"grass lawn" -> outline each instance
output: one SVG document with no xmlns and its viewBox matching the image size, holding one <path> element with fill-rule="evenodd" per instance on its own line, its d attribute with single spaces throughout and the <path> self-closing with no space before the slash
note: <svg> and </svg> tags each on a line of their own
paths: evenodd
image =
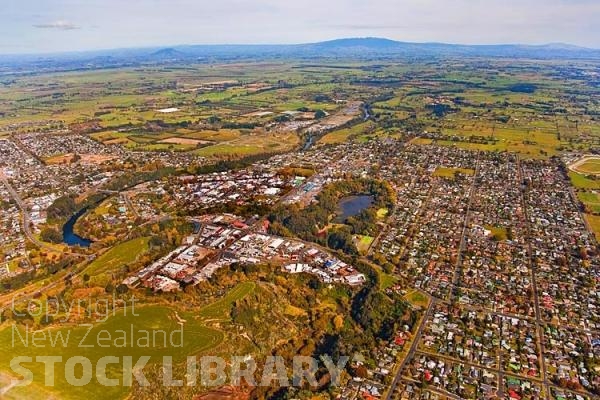
<svg viewBox="0 0 600 400">
<path fill-rule="evenodd" d="M 218 144 L 211 146 L 205 147 L 194 151 L 194 153 L 200 156 L 206 157 L 217 156 L 232 155 L 243 156 L 259 154 L 265 152 L 263 148 L 259 146 L 245 145 Z"/>
<path fill-rule="evenodd" d="M 99 216 L 107 215 L 109 213 L 110 209 L 112 206 L 111 202 L 113 198 L 112 197 L 104 201 L 93 210 L 94 214 L 95 214 Z"/>
<path fill-rule="evenodd" d="M 389 211 L 387 208 L 381 208 L 377 210 L 377 214 L 376 215 L 378 219 L 383 219 L 388 215 Z"/>
<path fill-rule="evenodd" d="M 433 174 L 433 176 L 453 179 L 457 173 L 470 176 L 474 175 L 475 171 L 471 169 L 458 168 L 438 167 L 437 167 Z"/>
<path fill-rule="evenodd" d="M 364 253 L 366 253 L 371 245 L 374 239 L 374 237 L 368 236 L 356 235 L 354 239 L 355 240 L 355 244 L 359 252 Z"/>
<path fill-rule="evenodd" d="M 224 333 L 207 327 L 192 314 L 180 314 L 183 321 L 183 340 L 177 332 L 180 328 L 175 312 L 170 308 L 158 306 L 148 306 L 122 311 L 103 322 L 95 324 L 88 334 L 88 327 L 77 326 L 48 329 L 44 331 L 56 338 L 59 333 L 64 339 L 53 346 L 47 341 L 40 341 L 45 347 L 32 346 L 30 333 L 28 347 L 17 334 L 13 343 L 13 327 L 7 327 L 0 331 L 0 350 L 3 354 L 0 364 L 0 370 L 11 372 L 9 364 L 11 359 L 17 356 L 62 356 L 62 362 L 57 363 L 55 369 L 55 386 L 51 387 L 44 387 L 44 364 L 37 362 L 21 364 L 32 371 L 34 380 L 31 386 L 20 390 L 30 389 L 35 392 L 54 392 L 61 399 L 122 399 L 128 395 L 129 388 L 122 385 L 123 368 L 122 357 L 131 356 L 134 365 L 141 356 L 151 356 L 149 363 L 161 362 L 163 356 L 172 356 L 174 362 L 182 362 L 186 356 L 204 351 L 217 346 L 224 338 Z M 93 368 L 92 380 L 85 386 L 72 386 L 67 383 L 65 375 L 65 364 L 68 358 L 82 355 L 91 361 Z M 101 386 L 95 377 L 95 367 L 98 360 L 105 356 L 120 357 L 120 363 L 107 365 L 107 377 L 120 379 L 121 384 L 113 387 Z M 112 336 L 110 340 L 98 341 L 99 331 L 108 331 L 100 337 Z M 144 331 L 149 332 L 149 342 L 143 342 L 145 335 Z M 26 333 L 22 328 L 18 328 L 24 341 Z M 114 341 L 126 335 L 126 342 Z M 93 346 L 84 348 L 79 347 L 80 343 Z M 80 376 L 81 370 L 76 368 L 76 376 Z M 169 337 L 175 331 L 172 343 Z M 165 346 L 164 333 L 168 336 Z M 130 334 L 133 326 L 133 336 Z"/>
<path fill-rule="evenodd" d="M 585 174 L 596 174 L 600 173 L 600 159 L 592 159 L 594 160 L 589 160 L 578 166 L 576 169 L 577 170 Z"/>
<path fill-rule="evenodd" d="M 144 237 L 142 238 L 138 238 L 122 243 L 112 248 L 88 265 L 84 272 L 86 274 L 93 276 L 112 271 L 136 260 L 137 257 L 148 250 L 149 237 Z"/>
<path fill-rule="evenodd" d="M 385 272 L 380 266 L 375 264 L 370 264 L 377 270 L 378 276 L 379 274 L 380 287 L 383 291 L 384 290 L 395 285 L 398 280 L 397 278 L 392 275 Z"/>
<path fill-rule="evenodd" d="M 429 304 L 430 299 L 427 295 L 418 290 L 415 290 L 408 292 L 405 297 L 407 301 L 413 305 L 413 306 L 418 307 L 426 308 Z"/>
<path fill-rule="evenodd" d="M 585 217 L 590 227 L 594 233 L 596 237 L 597 240 L 600 240 L 600 216 L 598 216 L 590 214 L 585 214 Z"/>
<path fill-rule="evenodd" d="M 502 227 L 487 225 L 484 228 L 492 232 L 492 237 L 497 241 L 503 241 L 508 239 L 508 232 L 506 228 Z"/>
<path fill-rule="evenodd" d="M 12 260 L 7 264 L 9 272 L 15 272 L 18 268 L 20 259 L 15 259 L 13 260 Z"/>
<path fill-rule="evenodd" d="M 600 213 L 600 197 L 597 192 L 583 191 L 578 191 L 577 195 L 580 201 L 584 203 L 584 204 L 591 212 L 596 213 Z"/>
<path fill-rule="evenodd" d="M 398 279 L 392 275 L 382 272 L 380 274 L 380 287 L 383 291 L 384 290 L 393 286 L 397 283 Z"/>
<path fill-rule="evenodd" d="M 600 180 L 596 180 L 588 178 L 581 174 L 571 171 L 570 170 L 569 176 L 574 187 L 581 189 L 600 189 Z"/>
<path fill-rule="evenodd" d="M 209 305 L 203 308 L 198 315 L 204 319 L 220 319 L 225 320 L 229 318 L 229 312 L 234 302 L 242 299 L 249 294 L 255 289 L 256 285 L 254 282 L 242 282 L 228 292 L 226 296 L 216 302 Z"/>
<path fill-rule="evenodd" d="M 600 199 L 597 193 L 591 192 L 579 192 L 577 195 L 580 200 L 585 203 L 598 204 L 600 204 Z"/>
</svg>

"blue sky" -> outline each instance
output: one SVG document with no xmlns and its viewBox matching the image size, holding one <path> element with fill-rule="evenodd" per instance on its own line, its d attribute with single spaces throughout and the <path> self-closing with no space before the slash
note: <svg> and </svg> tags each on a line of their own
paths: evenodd
<svg viewBox="0 0 600 400">
<path fill-rule="evenodd" d="M 385 37 L 397 40 L 422 42 L 429 41 L 476 44 L 521 43 L 539 44 L 561 42 L 596 48 L 600 48 L 600 0 L 214 0 L 0 0 L 0 54 L 69 51 L 144 46 L 159 46 L 183 44 L 303 43 L 345 37 Z"/>
</svg>

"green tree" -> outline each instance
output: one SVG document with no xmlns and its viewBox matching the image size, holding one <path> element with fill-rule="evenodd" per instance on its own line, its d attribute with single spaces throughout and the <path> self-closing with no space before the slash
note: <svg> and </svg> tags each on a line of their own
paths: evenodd
<svg viewBox="0 0 600 400">
<path fill-rule="evenodd" d="M 320 109 L 316 111 L 314 115 L 315 119 L 321 119 L 327 116 L 327 113 L 324 111 Z"/>
<path fill-rule="evenodd" d="M 40 237 L 43 241 L 53 243 L 61 243 L 63 239 L 61 232 L 59 232 L 57 228 L 53 227 L 46 227 L 41 230 L 41 232 Z"/>
</svg>

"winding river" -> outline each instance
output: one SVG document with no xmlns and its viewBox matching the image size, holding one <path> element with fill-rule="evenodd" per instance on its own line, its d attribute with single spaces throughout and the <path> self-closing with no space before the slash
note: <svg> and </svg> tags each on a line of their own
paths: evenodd
<svg viewBox="0 0 600 400">
<path fill-rule="evenodd" d="M 74 232 L 74 226 L 79 218 L 87 212 L 88 208 L 86 207 L 79 211 L 75 214 L 64 224 L 62 232 L 63 234 L 63 242 L 69 246 L 73 246 L 88 247 L 93 243 L 91 240 L 83 238 Z"/>
</svg>

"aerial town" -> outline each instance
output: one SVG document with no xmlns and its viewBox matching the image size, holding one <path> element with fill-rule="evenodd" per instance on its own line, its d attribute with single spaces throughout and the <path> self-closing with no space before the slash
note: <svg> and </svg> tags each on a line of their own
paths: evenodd
<svg viewBox="0 0 600 400">
<path fill-rule="evenodd" d="M 412 43 L 369 37 L 294 45 L 190 45 L 20 56 L 0 55 L 0 351 L 0 399 L 114 399 L 273 400 L 600 400 L 600 51 L 563 44 L 480 46 Z M 570 25 L 592 30 L 599 8 L 592 2 L 553 1 L 534 7 L 564 17 Z M 81 37 L 106 28 L 37 20 L 30 23 L 38 37 Z M 221 1 L 210 6 L 252 22 L 252 35 L 267 34 L 270 26 L 244 2 Z M 162 29 L 203 29 L 213 19 L 208 11 L 203 20 L 194 13 L 153 26 L 152 35 L 162 35 Z M 315 28 L 331 16 L 319 5 L 278 2 L 264 9 L 311 10 Z M 65 10 L 98 3 L 117 16 L 134 20 L 142 11 L 126 12 L 135 2 L 119 2 L 118 12 L 103 2 L 62 1 Z M 166 340 L 144 347 L 137 341 L 102 340 L 121 332 L 147 332 Z M 379 27 L 366 14 L 359 24 L 322 23 L 333 30 L 397 29 L 395 22 Z M 155 0 L 143 12 L 179 10 L 200 2 Z M 96 336 L 99 343 L 86 347 L 53 340 L 59 337 L 82 339 Z M 408 27 L 413 18 L 398 18 L 398 11 L 427 2 L 406 2 L 410 7 L 382 7 Z M 374 1 L 338 8 L 336 14 L 376 7 Z M 95 369 L 88 382 L 80 385 L 79 370 L 90 363 Z M 448 24 L 458 25 L 445 2 L 436 2 Z M 590 9 L 588 24 L 563 11 Z M 507 12 L 538 0 L 522 1 L 500 6 Z M 206 375 L 215 365 L 223 367 L 214 383 Z M 488 1 L 468 8 L 487 11 Z M 223 359 L 204 366 L 203 357 Z M 530 21 L 525 12 L 515 19 Z M 53 345 L 37 346 L 42 338 Z"/>
<path fill-rule="evenodd" d="M 380 352 L 379 363 L 362 378 L 351 379 L 341 398 L 354 398 L 365 393 L 377 399 L 384 394 L 402 399 L 488 398 L 517 399 L 592 399 L 600 388 L 600 321 L 596 310 L 600 307 L 600 294 L 596 289 L 600 263 L 594 236 L 590 232 L 566 178 L 561 160 L 530 161 L 509 153 L 493 154 L 386 139 L 359 145 L 347 144 L 274 157 L 239 170 L 148 181 L 132 187 L 112 197 L 107 207 L 117 210 L 117 217 L 103 216 L 118 226 L 120 217 L 128 227 L 164 217 L 169 211 L 187 209 L 195 230 L 175 249 L 121 281 L 133 290 L 143 287 L 163 293 L 178 291 L 211 278 L 219 269 L 232 264 L 276 264 L 287 274 L 311 274 L 327 284 L 361 286 L 367 277 L 326 247 L 305 241 L 273 235 L 265 215 L 240 216 L 229 213 L 213 213 L 221 205 L 315 204 L 322 187 L 352 177 L 370 176 L 390 182 L 397 196 L 397 203 L 387 214 L 365 255 L 374 260 L 390 260 L 397 282 L 394 290 L 413 288 L 427 300 L 421 307 L 422 319 L 416 330 L 403 326 Z M 49 206 L 61 195 L 101 189 L 114 172 L 107 170 L 108 160 L 85 163 L 85 156 L 70 167 L 61 165 L 61 184 L 52 184 L 58 170 L 39 161 L 53 151 L 49 144 L 20 140 L 1 140 L 4 211 L 2 217 L 4 259 L 2 275 L 15 274 L 33 268 L 24 243 L 37 239 Z M 78 154 L 119 154 L 126 150 L 71 138 L 67 140 Z M 312 176 L 282 175 L 281 170 L 299 165 L 314 170 Z M 160 210 L 147 198 L 162 198 Z M 87 179 L 76 179 L 85 167 Z"/>
</svg>

